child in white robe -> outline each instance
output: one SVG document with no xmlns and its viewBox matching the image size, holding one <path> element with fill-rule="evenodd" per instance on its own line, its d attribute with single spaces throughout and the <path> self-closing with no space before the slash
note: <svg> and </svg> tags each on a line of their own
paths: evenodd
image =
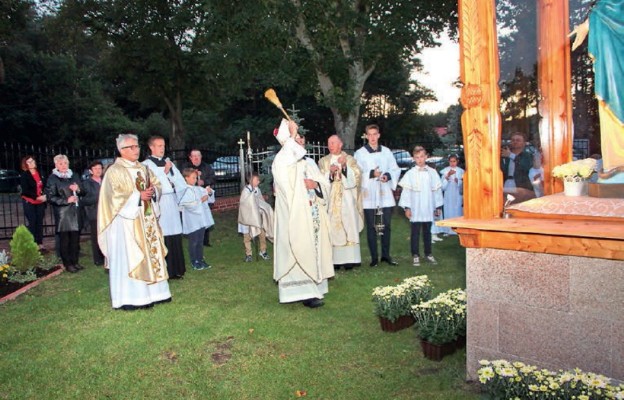
<svg viewBox="0 0 624 400">
<path fill-rule="evenodd" d="M 182 218 L 183 234 L 187 235 L 191 265 L 194 270 L 201 270 L 212 267 L 205 262 L 203 256 L 203 242 L 205 229 L 215 224 L 208 203 L 214 203 L 215 199 L 214 191 L 210 188 L 204 188 L 196 185 L 198 177 L 197 171 L 193 168 L 186 168 L 181 172 L 186 182 L 186 186 L 177 192 L 178 196 L 178 204 L 182 212 Z"/>
<path fill-rule="evenodd" d="M 259 256 L 264 260 L 270 260 L 267 250 L 266 239 L 272 240 L 273 210 L 269 204 L 265 202 L 259 187 L 260 179 L 258 172 L 253 172 L 247 177 L 247 184 L 241 194 L 239 205 L 238 228 L 238 232 L 242 234 L 245 250 L 245 262 L 252 262 L 252 241 L 257 235 L 259 238 Z"/>
<path fill-rule="evenodd" d="M 431 227 L 435 215 L 440 216 L 443 199 L 440 178 L 436 170 L 426 165 L 427 152 L 422 146 L 416 146 L 413 151 L 413 157 L 416 165 L 405 174 L 398 184 L 403 188 L 398 205 L 405 210 L 405 215 L 411 222 L 411 250 L 413 258 L 413 266 L 420 266 L 419 245 L 420 233 L 422 229 L 425 254 L 425 259 L 432 264 L 438 264 L 432 254 Z"/>
</svg>

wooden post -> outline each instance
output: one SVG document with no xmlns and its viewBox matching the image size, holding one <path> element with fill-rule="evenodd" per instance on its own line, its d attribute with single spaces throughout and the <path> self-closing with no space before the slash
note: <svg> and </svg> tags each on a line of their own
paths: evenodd
<svg viewBox="0 0 624 400">
<path fill-rule="evenodd" d="M 546 195 L 563 191 L 563 184 L 561 180 L 553 178 L 551 172 L 554 167 L 572 160 L 572 146 L 573 142 L 572 117 L 570 43 L 569 35 L 568 0 L 537 0 L 538 34 L 538 88 L 540 95 L 539 104 L 539 112 L 541 117 L 539 127 L 543 158 L 544 180 L 544 190 Z"/>
<path fill-rule="evenodd" d="M 466 174 L 464 178 L 464 218 L 494 218 L 499 216 L 503 205 L 503 180 L 500 165 L 501 124 L 499 107 L 500 99 L 500 91 L 498 86 L 499 72 L 499 62 L 496 27 L 495 2 L 491 0 L 459 0 L 460 73 L 460 78 L 462 83 L 461 100 L 464 110 L 461 119 L 462 123 L 464 150 L 466 161 Z"/>
</svg>

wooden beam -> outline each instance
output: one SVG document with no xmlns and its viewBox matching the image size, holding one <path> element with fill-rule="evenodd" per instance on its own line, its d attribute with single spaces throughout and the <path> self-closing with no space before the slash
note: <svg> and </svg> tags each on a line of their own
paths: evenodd
<svg viewBox="0 0 624 400">
<path fill-rule="evenodd" d="M 461 101 L 464 111 L 461 117 L 466 164 L 466 173 L 464 177 L 464 215 L 473 218 L 496 218 L 502 210 L 503 202 L 502 191 L 503 183 L 500 168 L 500 136 L 501 125 L 499 108 L 500 92 L 498 85 L 499 73 L 499 62 L 495 16 L 495 4 L 493 0 L 459 0 L 460 73 L 460 79 L 463 84 L 461 95 Z"/>
<path fill-rule="evenodd" d="M 536 218 L 486 219 L 475 219 L 457 218 L 437 222 L 438 226 L 451 226 L 460 235 L 460 242 L 462 246 L 472 248 L 491 248 L 552 254 L 581 256 L 610 259 L 624 260 L 624 221 L 611 221 L 584 219 L 571 220 L 564 218 L 552 218 L 546 219 Z"/>
<path fill-rule="evenodd" d="M 543 158 L 544 178 L 544 189 L 546 195 L 564 191 L 562 180 L 552 177 L 551 171 L 554 167 L 568 162 L 572 160 L 573 133 L 572 128 L 572 105 L 570 49 L 568 7 L 568 0 L 537 0 L 538 32 L 538 86 L 540 95 L 539 106 L 540 119 L 539 128 Z"/>
</svg>

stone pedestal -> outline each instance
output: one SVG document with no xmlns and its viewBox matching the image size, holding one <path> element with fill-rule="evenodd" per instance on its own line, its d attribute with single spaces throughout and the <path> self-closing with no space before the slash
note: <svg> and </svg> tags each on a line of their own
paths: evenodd
<svg viewBox="0 0 624 400">
<path fill-rule="evenodd" d="M 480 359 L 498 359 L 517 360 L 551 370 L 579 368 L 624 381 L 624 261 L 505 250 L 467 248 L 467 291 L 468 295 L 467 346 L 467 379 L 476 380 Z"/>
</svg>

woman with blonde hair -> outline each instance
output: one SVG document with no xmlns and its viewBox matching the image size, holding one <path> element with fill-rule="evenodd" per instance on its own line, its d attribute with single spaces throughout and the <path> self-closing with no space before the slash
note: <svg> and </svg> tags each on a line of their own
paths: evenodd
<svg viewBox="0 0 624 400">
<path fill-rule="evenodd" d="M 55 167 L 47 182 L 45 190 L 48 200 L 52 205 L 55 219 L 56 231 L 59 235 L 60 241 L 60 255 L 65 269 L 69 272 L 74 273 L 83 268 L 78 262 L 79 254 L 79 229 L 80 225 L 79 198 L 85 194 L 78 175 L 74 174 L 69 167 L 69 161 L 66 155 L 59 154 L 54 157 Z"/>
</svg>

